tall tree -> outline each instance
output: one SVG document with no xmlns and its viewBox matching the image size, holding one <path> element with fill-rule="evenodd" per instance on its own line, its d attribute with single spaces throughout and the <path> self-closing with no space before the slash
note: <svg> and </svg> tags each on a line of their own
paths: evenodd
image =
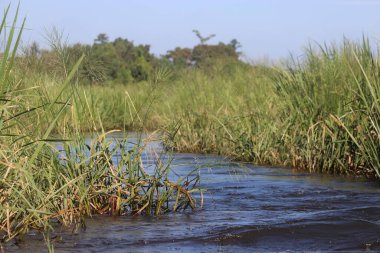
<svg viewBox="0 0 380 253">
<path fill-rule="evenodd" d="M 200 44 L 203 45 L 212 38 L 216 36 L 215 34 L 212 34 L 206 37 L 203 37 L 200 33 L 199 31 L 194 29 L 193 31 L 200 41 Z"/>
<path fill-rule="evenodd" d="M 232 39 L 228 45 L 232 47 L 236 52 L 238 48 L 241 48 L 241 46 L 240 42 L 236 39 Z"/>
<path fill-rule="evenodd" d="M 105 33 L 101 33 L 99 34 L 98 34 L 97 38 L 94 40 L 95 44 L 105 44 L 109 42 L 109 38 Z"/>
</svg>

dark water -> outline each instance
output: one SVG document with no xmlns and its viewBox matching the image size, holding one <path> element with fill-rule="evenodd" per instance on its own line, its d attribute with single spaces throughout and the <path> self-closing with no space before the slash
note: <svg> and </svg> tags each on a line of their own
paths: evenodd
<svg viewBox="0 0 380 253">
<path fill-rule="evenodd" d="M 56 231 L 55 252 L 209 252 L 232 252 L 335 251 L 350 252 L 363 251 L 380 252 L 380 188 L 378 184 L 304 173 L 298 173 L 286 168 L 269 168 L 233 163 L 219 156 L 188 154 L 174 154 L 173 167 L 178 174 L 187 174 L 189 170 L 200 167 L 201 181 L 202 187 L 206 188 L 204 209 L 193 212 L 171 214 L 159 217 L 94 217 L 87 220 L 87 229 L 73 234 L 71 230 L 67 231 Z M 5 252 L 42 252 L 46 251 L 43 241 L 37 233 L 30 233 L 23 242 L 6 246 Z M 153 161 L 147 155 L 145 165 Z"/>
</svg>

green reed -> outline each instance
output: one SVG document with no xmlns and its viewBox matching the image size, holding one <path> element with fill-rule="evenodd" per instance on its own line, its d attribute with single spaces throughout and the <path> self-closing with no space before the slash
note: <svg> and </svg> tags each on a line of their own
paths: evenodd
<svg viewBox="0 0 380 253">
<path fill-rule="evenodd" d="M 379 93 L 379 64 L 377 52 L 366 39 L 360 42 L 344 41 L 339 45 L 312 45 L 305 50 L 303 57 L 299 59 L 291 58 L 280 67 L 275 67 L 219 62 L 206 69 L 187 69 L 179 70 L 175 73 L 165 72 L 165 78 L 130 85 L 96 86 L 80 86 L 77 90 L 77 94 L 90 108 L 78 113 L 86 118 L 101 119 L 105 129 L 161 129 L 166 137 L 165 142 L 167 148 L 183 152 L 219 153 L 240 160 L 262 164 L 291 166 L 295 168 L 316 172 L 373 177 L 379 174 Z M 93 129 L 93 125 L 84 120 L 81 124 L 83 128 Z M 56 88 L 53 84 L 49 89 L 52 94 Z"/>
<path fill-rule="evenodd" d="M 146 125 L 155 125 L 166 132 L 166 146 L 178 151 L 190 152 L 218 153 L 237 159 L 261 164 L 282 165 L 315 172 L 373 177 L 379 177 L 379 65 L 378 54 L 366 39 L 358 43 L 344 40 L 340 46 L 328 45 L 314 45 L 305 50 L 304 56 L 296 61 L 293 57 L 283 67 L 274 67 L 216 64 L 212 70 L 196 69 L 184 71 L 180 78 L 161 84 L 156 93 L 156 102 L 152 107 Z M 133 97 L 140 97 L 149 87 L 148 85 L 128 88 Z"/>
<path fill-rule="evenodd" d="M 95 214 L 120 215 L 158 215 L 171 211 L 177 211 L 196 207 L 196 201 L 193 195 L 197 190 L 198 176 L 189 175 L 174 181 L 169 179 L 170 161 L 162 161 L 159 155 L 152 153 L 158 161 L 153 169 L 146 169 L 141 157 L 146 144 L 141 140 L 139 144 L 127 146 L 126 140 L 111 143 L 107 138 L 100 114 L 88 95 L 79 90 L 74 78 L 84 56 L 79 59 L 70 71 L 66 72 L 64 79 L 52 79 L 45 83 L 46 78 L 35 73 L 29 80 L 27 75 L 21 79 L 14 66 L 17 49 L 22 33 L 23 21 L 20 31 L 16 29 L 18 9 L 7 37 L 7 43 L 0 64 L 0 241 L 7 241 L 21 236 L 33 228 L 44 233 L 50 250 L 54 250 L 47 235 L 59 224 L 67 226 L 74 224 L 83 224 L 84 218 Z M 84 139 L 83 129 L 93 130 L 94 134 L 90 143 Z M 3 34 L 10 7 L 5 12 L 0 28 L 0 34 Z M 129 99 L 124 105 L 134 107 L 133 100 Z M 135 111 L 134 118 L 140 112 Z M 119 158 L 115 160 L 116 153 Z M 58 150 L 61 145 L 63 150 Z"/>
</svg>

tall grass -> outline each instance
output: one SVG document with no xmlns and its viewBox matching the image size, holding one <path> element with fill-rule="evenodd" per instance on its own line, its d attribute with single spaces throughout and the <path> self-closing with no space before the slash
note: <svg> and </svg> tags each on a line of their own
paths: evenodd
<svg viewBox="0 0 380 253">
<path fill-rule="evenodd" d="M 146 144 L 141 143 L 132 147 L 126 145 L 127 140 L 116 142 L 109 142 L 96 103 L 85 93 L 79 92 L 75 77 L 84 55 L 77 61 L 71 70 L 67 69 L 62 82 L 50 80 L 56 86 L 50 90 L 45 78 L 37 75 L 30 79 L 20 80 L 14 64 L 24 22 L 20 30 L 16 29 L 18 9 L 7 37 L 6 45 L 0 64 L 0 240 L 10 240 L 27 232 L 31 229 L 36 229 L 48 234 L 57 222 L 64 225 L 83 224 L 84 217 L 96 214 L 127 215 L 147 214 L 154 215 L 196 207 L 196 202 L 192 194 L 197 191 L 198 176 L 190 176 L 173 181 L 169 176 L 170 164 L 160 160 L 160 156 L 153 157 L 158 160 L 156 168 L 149 171 L 145 168 L 141 156 Z M 97 132 L 89 144 L 83 136 L 83 126 Z M 11 8 L 7 7 L 0 27 L 0 34 L 4 34 L 4 28 Z M 135 108 L 131 98 L 124 105 Z M 63 151 L 58 150 L 56 142 L 63 143 Z M 140 112 L 134 111 L 134 118 Z"/>
<path fill-rule="evenodd" d="M 278 96 L 284 98 L 281 104 L 283 110 L 280 116 L 285 124 L 285 141 L 292 158 L 293 166 L 315 171 L 344 174 L 379 176 L 379 138 L 377 125 L 379 121 L 378 107 L 379 103 L 377 90 L 379 74 L 379 65 L 377 59 L 377 54 L 373 52 L 368 41 L 364 40 L 360 43 L 354 43 L 346 41 L 339 47 L 330 46 L 320 47 L 319 50 L 311 49 L 306 52 L 306 61 L 298 63 L 278 77 L 276 81 L 276 92 Z"/>
<path fill-rule="evenodd" d="M 305 50 L 304 58 L 297 60 L 291 57 L 286 67 L 272 67 L 239 65 L 215 64 L 212 69 L 195 69 L 182 71 L 179 78 L 162 83 L 155 89 L 156 99 L 144 124 L 152 128 L 162 128 L 166 133 L 166 146 L 178 151 L 191 152 L 217 153 L 260 164 L 283 165 L 314 172 L 372 177 L 379 177 L 380 142 L 379 135 L 379 66 L 378 53 L 365 38 L 360 42 L 345 41 L 340 45 L 314 45 Z M 147 84 L 121 88 L 129 91 L 131 96 L 141 101 L 146 91 L 152 89 L 151 85 Z"/>
<path fill-rule="evenodd" d="M 80 86 L 75 93 L 90 109 L 79 112 L 79 115 L 88 115 L 84 119 L 93 118 L 102 120 L 104 128 L 164 130 L 166 138 L 165 143 L 167 148 L 183 152 L 219 153 L 237 159 L 262 164 L 283 165 L 314 172 L 372 177 L 379 177 L 379 66 L 378 53 L 366 38 L 359 42 L 344 40 L 340 45 L 312 45 L 306 49 L 301 59 L 290 58 L 285 67 L 250 66 L 246 64 L 235 64 L 220 62 L 203 69 L 185 69 L 174 72 L 165 70 L 157 74 L 153 80 L 130 85 L 96 86 Z M 93 130 L 94 126 L 86 120 L 80 123 L 83 129 Z M 47 89 L 49 94 L 55 94 L 58 86 L 53 82 Z"/>
</svg>

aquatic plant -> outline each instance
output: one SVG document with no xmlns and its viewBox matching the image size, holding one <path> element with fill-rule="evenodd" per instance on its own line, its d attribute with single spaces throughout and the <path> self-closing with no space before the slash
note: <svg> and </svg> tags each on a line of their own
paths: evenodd
<svg viewBox="0 0 380 253">
<path fill-rule="evenodd" d="M 360 42 L 344 41 L 341 46 L 325 45 L 316 45 L 308 47 L 302 59 L 291 58 L 285 66 L 275 67 L 215 64 L 213 71 L 200 69 L 183 72 L 180 78 L 160 86 L 157 92 L 157 103 L 152 106 L 146 125 L 152 125 L 156 121 L 166 132 L 166 147 L 183 152 L 219 153 L 240 160 L 249 161 L 258 164 L 283 165 L 313 172 L 372 177 L 379 177 L 380 142 L 379 137 L 379 64 L 377 51 L 372 48 L 367 38 Z M 134 89 L 132 86 L 129 90 L 133 97 L 138 98 L 144 94 L 145 85 Z"/>
<path fill-rule="evenodd" d="M 16 27 L 18 14 L 18 8 L 7 38 L 6 45 L 0 65 L 0 241 L 7 241 L 20 236 L 32 229 L 36 229 L 44 232 L 49 243 L 49 232 L 60 224 L 67 226 L 84 224 L 84 218 L 96 214 L 121 215 L 158 215 L 170 211 L 177 211 L 196 207 L 196 202 L 192 194 L 199 190 L 194 187 L 199 181 L 198 175 L 175 179 L 169 178 L 170 162 L 161 160 L 159 154 L 154 156 L 156 162 L 154 167 L 147 170 L 142 160 L 142 155 L 145 145 L 142 141 L 134 146 L 127 145 L 126 140 L 122 140 L 116 143 L 109 141 L 95 110 L 90 110 L 87 97 L 78 95 L 77 85 L 74 78 L 85 55 L 81 57 L 67 73 L 63 82 L 56 85 L 54 92 L 49 92 L 45 86 L 40 86 L 36 83 L 25 87 L 24 80 L 19 81 L 13 67 L 25 20 L 17 31 Z M 81 126 L 84 121 L 90 126 L 96 129 L 90 143 L 84 137 Z M 9 5 L 0 24 L 0 34 L 4 33 L 4 29 L 10 9 Z M 83 119 L 87 114 L 91 117 Z"/>
<path fill-rule="evenodd" d="M 235 159 L 261 164 L 283 165 L 314 172 L 372 177 L 378 176 L 379 166 L 379 114 L 378 110 L 379 104 L 379 63 L 376 51 L 365 38 L 362 42 L 354 42 L 346 40 L 339 46 L 327 45 L 313 45 L 306 49 L 302 59 L 291 58 L 281 66 L 264 66 L 225 62 L 216 62 L 208 69 L 181 69 L 159 81 L 155 79 L 128 86 L 113 84 L 112 89 L 108 86 L 81 86 L 76 89 L 76 95 L 89 106 L 79 113 L 78 122 L 82 129 L 94 129 L 94 124 L 89 124 L 88 118 L 101 119 L 104 129 L 160 129 L 166 134 L 165 144 L 168 149 L 185 152 L 219 153 Z M 58 94 L 56 81 L 42 85 L 51 94 Z M 71 122 L 67 115 L 61 118 L 64 122 Z M 62 132 L 59 126 L 54 131 Z"/>
<path fill-rule="evenodd" d="M 165 144 L 168 149 L 185 152 L 218 153 L 239 160 L 249 161 L 258 164 L 283 165 L 314 172 L 374 177 L 378 172 L 379 150 L 378 127 L 379 117 L 378 110 L 378 64 L 376 52 L 370 46 L 367 40 L 360 43 L 345 41 L 340 47 L 332 46 L 311 47 L 306 51 L 303 59 L 288 61 L 287 65 L 279 67 L 251 66 L 235 64 L 216 63 L 212 69 L 193 69 L 181 70 L 181 74 L 176 73 L 174 78 L 165 79 L 159 82 L 150 81 L 128 86 L 116 85 L 112 87 L 84 86 L 78 88 L 81 99 L 87 98 L 89 106 L 95 118 L 101 118 L 105 128 L 134 129 L 162 129 L 166 136 Z M 82 122 L 83 129 L 92 126 L 87 122 Z"/>
<path fill-rule="evenodd" d="M 293 61 L 293 66 L 279 75 L 276 81 L 276 92 L 283 110 L 279 116 L 284 124 L 284 137 L 293 161 L 292 166 L 309 170 L 329 173 L 374 176 L 379 176 L 379 151 L 380 141 L 378 133 L 379 111 L 379 95 L 378 91 L 379 81 L 379 68 L 377 57 L 366 38 L 360 43 L 355 43 L 345 40 L 341 47 L 331 46 L 320 46 L 318 50 L 310 48 L 306 53 L 305 60 L 299 63 Z"/>
</svg>

